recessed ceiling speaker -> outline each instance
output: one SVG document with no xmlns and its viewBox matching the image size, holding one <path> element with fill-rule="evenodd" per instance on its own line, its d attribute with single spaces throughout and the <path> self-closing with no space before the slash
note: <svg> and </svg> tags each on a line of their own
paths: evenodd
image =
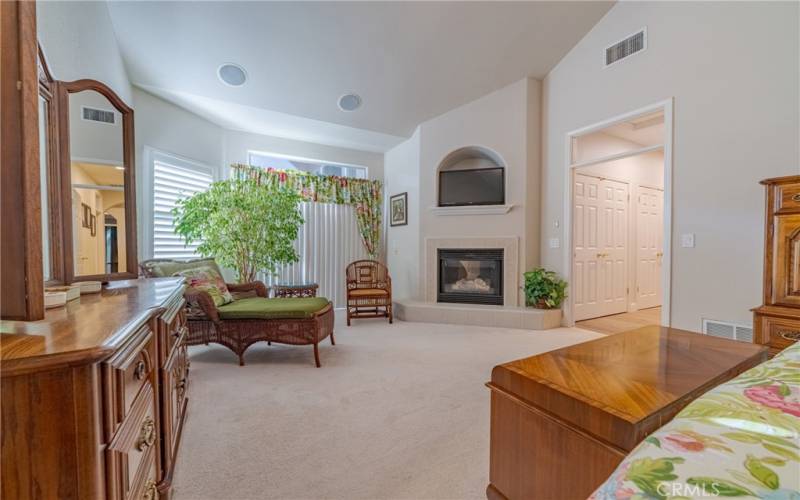
<svg viewBox="0 0 800 500">
<path fill-rule="evenodd" d="M 362 100 L 360 96 L 356 94 L 346 94 L 339 97 L 338 104 L 339 108 L 343 111 L 350 112 L 354 111 L 360 107 L 362 103 Z"/>
<path fill-rule="evenodd" d="M 218 69 L 218 76 L 223 83 L 230 86 L 236 87 L 244 85 L 247 79 L 247 72 L 240 66 L 233 63 L 224 63 Z"/>
</svg>

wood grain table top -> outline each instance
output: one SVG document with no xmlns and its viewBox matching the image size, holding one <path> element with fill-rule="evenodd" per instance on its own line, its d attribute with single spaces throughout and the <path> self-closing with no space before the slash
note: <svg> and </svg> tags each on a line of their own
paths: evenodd
<svg viewBox="0 0 800 500">
<path fill-rule="evenodd" d="M 47 310 L 43 320 L 29 322 L 19 321 L 0 321 L 0 356 L 3 376 L 15 373 L 29 365 L 82 361 L 90 362 L 112 353 L 133 329 L 138 328 L 151 317 L 161 312 L 164 304 L 183 290 L 183 278 L 154 278 L 116 281 L 104 286 L 102 292 L 95 294 L 86 294 L 62 307 Z"/>
<path fill-rule="evenodd" d="M 629 450 L 648 434 L 668 421 L 684 406 L 703 393 L 766 359 L 766 349 L 762 346 L 718 338 L 666 327 L 649 326 L 500 365 L 494 368 L 489 386 L 570 424 L 618 448 Z"/>
</svg>

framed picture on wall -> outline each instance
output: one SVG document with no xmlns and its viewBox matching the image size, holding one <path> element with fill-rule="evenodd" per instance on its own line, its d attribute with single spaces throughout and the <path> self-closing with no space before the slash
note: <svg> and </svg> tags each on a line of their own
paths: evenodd
<svg viewBox="0 0 800 500">
<path fill-rule="evenodd" d="M 408 224 L 407 203 L 407 191 L 390 197 L 390 226 L 400 226 Z"/>
<path fill-rule="evenodd" d="M 91 229 L 91 219 L 92 209 L 86 203 L 81 203 L 82 209 L 82 214 L 81 223 L 82 227 Z"/>
<path fill-rule="evenodd" d="M 97 226 L 97 222 L 96 217 L 94 214 L 90 214 L 90 232 L 91 236 L 96 236 Z"/>
</svg>

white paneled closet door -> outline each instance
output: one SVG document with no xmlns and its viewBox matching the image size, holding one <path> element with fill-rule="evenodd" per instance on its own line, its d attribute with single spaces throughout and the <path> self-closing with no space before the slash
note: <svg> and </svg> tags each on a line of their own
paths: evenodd
<svg viewBox="0 0 800 500">
<path fill-rule="evenodd" d="M 300 204 L 305 223 L 301 226 L 295 246 L 300 257 L 299 262 L 282 267 L 276 276 L 262 276 L 263 281 L 268 285 L 280 283 L 319 283 L 318 296 L 323 296 L 332 301 L 335 308 L 344 307 L 346 302 L 345 268 L 350 262 L 368 258 L 358 230 L 354 207 L 347 205 L 308 202 Z"/>
<path fill-rule="evenodd" d="M 636 304 L 638 309 L 648 308 L 660 306 L 662 301 L 661 275 L 662 271 L 663 245 L 663 190 L 645 187 L 640 187 L 637 203 L 637 250 L 636 271 L 637 289 Z"/>
<path fill-rule="evenodd" d="M 627 310 L 628 215 L 629 186 L 625 183 L 575 173 L 574 179 L 573 200 L 573 239 L 574 245 L 573 292 L 574 316 L 575 321 L 624 312 Z"/>
</svg>

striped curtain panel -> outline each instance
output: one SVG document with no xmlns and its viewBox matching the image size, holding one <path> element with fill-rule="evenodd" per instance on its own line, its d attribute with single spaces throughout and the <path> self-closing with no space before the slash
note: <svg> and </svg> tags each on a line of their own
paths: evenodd
<svg viewBox="0 0 800 500">
<path fill-rule="evenodd" d="M 319 285 L 318 296 L 328 297 L 337 309 L 346 305 L 345 269 L 348 264 L 356 260 L 369 258 L 362 242 L 355 211 L 355 207 L 351 205 L 313 202 L 305 202 L 300 205 L 305 222 L 301 227 L 295 245 L 300 258 L 299 262 L 281 267 L 277 276 L 261 275 L 260 279 L 269 286 L 284 283 L 315 283 Z"/>
</svg>

